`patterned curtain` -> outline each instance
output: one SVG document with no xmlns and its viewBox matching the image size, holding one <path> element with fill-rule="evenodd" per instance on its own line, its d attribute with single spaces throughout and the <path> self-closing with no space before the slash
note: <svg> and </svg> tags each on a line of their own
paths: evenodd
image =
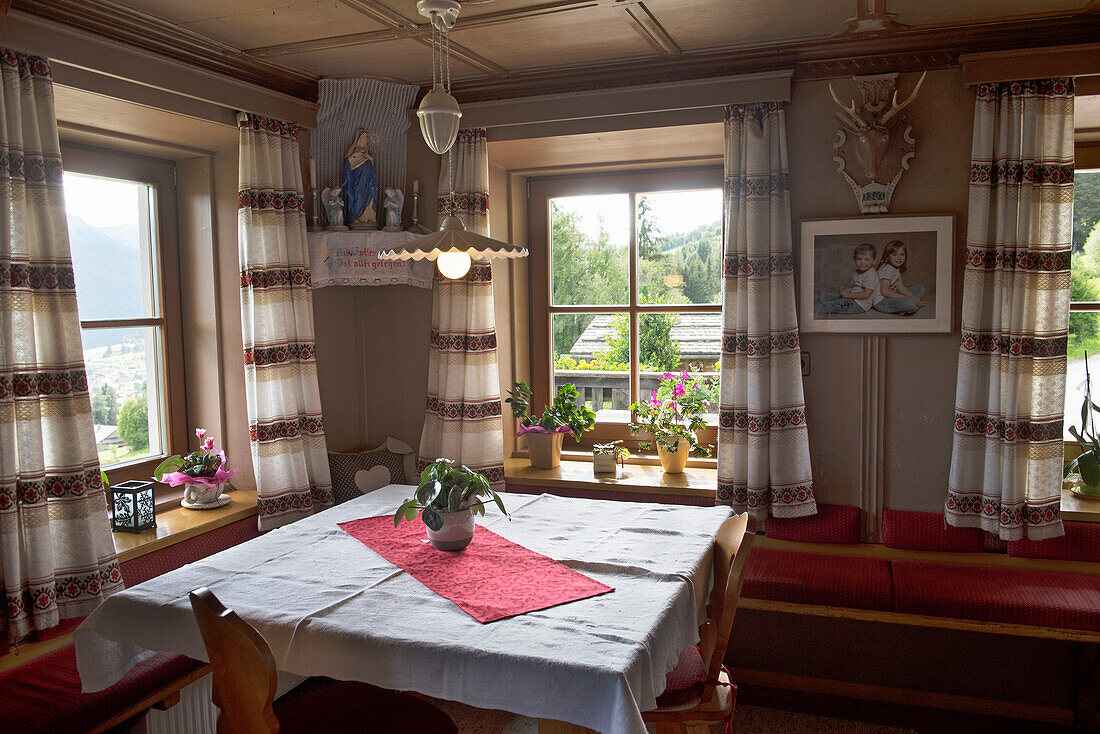
<svg viewBox="0 0 1100 734">
<path fill-rule="evenodd" d="M 0 570 L 6 615 L 1 619 L 11 644 L 35 631 L 54 627 L 60 619 L 88 615 L 106 596 L 123 588 L 110 529 L 96 448 L 82 347 L 63 193 L 62 166 L 54 110 L 50 67 L 46 59 L 5 51 L 0 52 L 0 93 L 5 113 L 0 118 L 0 216 L 0 314 Z"/>
<path fill-rule="evenodd" d="M 502 409 L 496 351 L 496 335 L 491 265 L 488 260 L 475 260 L 467 276 L 453 281 L 436 272 L 433 287 L 433 311 L 430 341 L 427 407 L 419 454 L 419 467 L 436 458 L 449 458 L 485 475 L 496 490 L 504 487 Z M 439 180 L 439 208 L 441 217 L 453 210 L 469 230 L 488 236 L 488 160 L 485 128 L 460 130 L 455 145 L 442 162 Z"/>
<path fill-rule="evenodd" d="M 1063 535 L 1059 511 L 1063 457 L 1063 420 L 1070 279 L 1074 156 L 1073 79 L 1047 79 L 978 86 L 973 134 L 966 263 L 952 461 L 945 509 L 947 521 L 954 526 L 982 527 L 1006 540 L 1046 538 Z"/>
<path fill-rule="evenodd" d="M 241 115 L 238 202 L 239 248 L 246 393 L 251 444 L 259 501 L 259 526 L 262 531 L 275 528 L 334 504 L 316 371 L 313 315 L 297 125 L 251 115 Z"/>
<path fill-rule="evenodd" d="M 729 106 L 726 117 L 723 324 L 721 363 L 717 503 L 732 505 L 737 513 L 747 511 L 756 517 L 798 517 L 817 513 L 813 491 L 800 361 L 800 348 L 794 294 L 794 268 L 791 243 L 788 172 L 784 105 L 776 102 Z"/>
</svg>

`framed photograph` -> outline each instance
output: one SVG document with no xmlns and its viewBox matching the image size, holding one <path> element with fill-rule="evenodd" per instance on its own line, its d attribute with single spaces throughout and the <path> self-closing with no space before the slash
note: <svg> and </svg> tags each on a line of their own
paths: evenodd
<svg viewBox="0 0 1100 734">
<path fill-rule="evenodd" d="M 952 269 L 954 238 L 954 217 L 950 215 L 931 216 L 890 216 L 804 221 L 801 227 L 801 281 L 800 328 L 801 332 L 858 333 L 946 333 L 951 331 L 952 305 Z"/>
</svg>

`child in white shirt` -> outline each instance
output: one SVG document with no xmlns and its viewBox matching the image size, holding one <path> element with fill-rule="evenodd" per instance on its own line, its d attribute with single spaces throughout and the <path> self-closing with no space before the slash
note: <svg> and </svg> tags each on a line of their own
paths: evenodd
<svg viewBox="0 0 1100 734">
<path fill-rule="evenodd" d="M 901 240 L 893 240 L 885 246 L 877 271 L 880 279 L 880 287 L 881 298 L 873 307 L 880 312 L 906 316 L 915 313 L 926 304 L 922 299 L 925 292 L 924 286 L 917 284 L 907 287 L 904 282 L 902 276 L 907 267 L 907 248 Z"/>
<path fill-rule="evenodd" d="M 816 315 L 833 314 L 858 314 L 867 312 L 881 299 L 879 274 L 873 266 L 877 250 L 870 244 L 864 243 L 857 246 L 853 253 L 854 269 L 850 280 L 845 289 L 838 295 L 834 293 L 827 293 L 817 297 L 814 303 L 814 310 Z"/>
</svg>

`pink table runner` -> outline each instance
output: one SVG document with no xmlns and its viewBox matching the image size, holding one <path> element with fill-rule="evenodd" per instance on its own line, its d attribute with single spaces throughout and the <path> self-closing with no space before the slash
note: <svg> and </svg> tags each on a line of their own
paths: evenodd
<svg viewBox="0 0 1100 734">
<path fill-rule="evenodd" d="M 379 516 L 339 523 L 339 527 L 392 563 L 405 571 L 438 595 L 450 600 L 479 622 L 485 623 L 611 592 L 613 588 L 566 567 L 557 561 L 516 544 L 483 527 L 477 526 L 472 543 L 462 552 L 439 551 L 426 542 L 426 528 L 420 519 L 394 527 L 392 516 Z"/>
</svg>

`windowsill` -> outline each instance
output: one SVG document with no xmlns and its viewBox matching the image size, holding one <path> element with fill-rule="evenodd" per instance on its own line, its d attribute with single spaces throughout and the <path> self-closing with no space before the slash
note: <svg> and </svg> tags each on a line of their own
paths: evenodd
<svg viewBox="0 0 1100 734">
<path fill-rule="evenodd" d="M 1100 500 L 1082 499 L 1073 494 L 1067 489 L 1063 489 L 1061 497 L 1060 512 L 1062 519 L 1077 522 L 1089 522 L 1100 523 Z"/>
<path fill-rule="evenodd" d="M 554 469 L 539 469 L 531 467 L 527 458 L 509 458 L 505 460 L 505 477 L 507 482 L 518 484 L 536 484 L 541 486 L 607 490 L 646 494 L 713 498 L 716 494 L 717 480 L 717 468 L 689 467 L 681 474 L 667 474 L 658 466 L 628 463 L 619 476 L 608 474 L 593 474 L 592 461 L 572 460 L 563 457 L 560 466 Z"/>
<path fill-rule="evenodd" d="M 156 527 L 140 533 L 112 532 L 114 543 L 119 562 L 124 562 L 214 530 L 229 524 L 257 514 L 257 501 L 255 491 L 237 489 L 228 493 L 230 498 L 229 504 L 219 508 L 208 510 L 189 510 L 180 505 L 156 514 Z"/>
</svg>

